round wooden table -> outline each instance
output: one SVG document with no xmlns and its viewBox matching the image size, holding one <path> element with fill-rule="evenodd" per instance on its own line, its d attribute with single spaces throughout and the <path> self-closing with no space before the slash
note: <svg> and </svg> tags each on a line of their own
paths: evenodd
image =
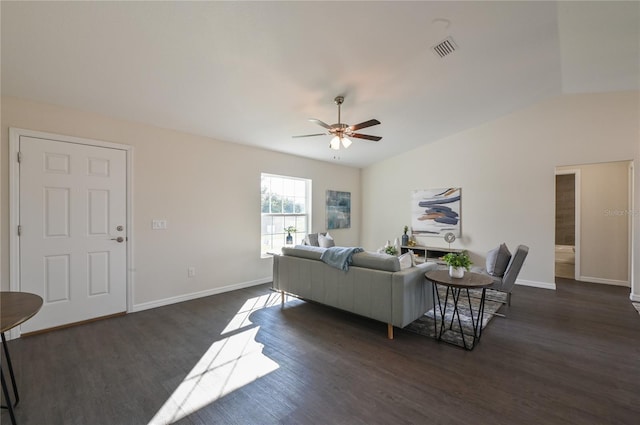
<svg viewBox="0 0 640 425">
<path fill-rule="evenodd" d="M 0 291 L 0 332 L 3 333 L 21 324 L 35 315 L 39 311 L 43 304 L 43 299 L 39 296 L 34 294 L 22 292 L 14 292 Z"/>
<path fill-rule="evenodd" d="M 466 272 L 462 278 L 452 278 L 449 274 L 448 270 L 439 269 L 430 271 L 424 274 L 427 280 L 433 282 L 434 302 L 434 329 L 438 340 L 440 341 L 444 332 L 445 317 L 449 296 L 451 295 L 453 302 L 453 312 L 449 329 L 452 329 L 454 320 L 457 316 L 464 348 L 468 350 L 472 350 L 480 339 L 482 332 L 482 321 L 484 310 L 486 292 L 486 288 L 492 284 L 493 280 L 490 276 L 473 272 Z M 465 290 L 468 302 L 472 325 L 473 337 L 472 344 L 468 347 L 464 337 L 462 324 L 458 307 L 458 303 L 462 290 Z M 469 289 L 482 289 L 479 308 L 475 319 L 474 316 Z M 437 285 L 445 285 L 447 289 L 443 308 L 439 293 L 437 289 Z M 436 311 L 435 306 L 436 298 L 438 302 L 438 309 L 441 318 L 440 331 L 437 330 L 437 321 L 435 317 Z"/>
<path fill-rule="evenodd" d="M 5 335 L 6 332 L 23 323 L 35 315 L 41 308 L 43 304 L 43 299 L 39 296 L 34 294 L 22 292 L 12 292 L 0 291 L 0 330 L 3 347 L 15 397 L 15 403 L 12 404 L 5 379 L 3 370 L 0 367 L 0 374 L 2 389 L 7 405 L 12 423 L 16 424 L 13 408 L 18 405 L 19 400 L 19 396 L 9 352 Z"/>
</svg>

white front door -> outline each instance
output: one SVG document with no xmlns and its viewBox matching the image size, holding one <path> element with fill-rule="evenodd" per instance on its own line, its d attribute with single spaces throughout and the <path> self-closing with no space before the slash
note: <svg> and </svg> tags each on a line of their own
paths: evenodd
<svg viewBox="0 0 640 425">
<path fill-rule="evenodd" d="M 41 295 L 45 303 L 40 312 L 22 325 L 21 332 L 25 333 L 59 326 L 126 311 L 126 252 L 127 248 L 126 209 L 126 151 L 122 150 L 20 135 L 19 146 L 21 160 L 19 166 L 20 290 Z"/>
</svg>

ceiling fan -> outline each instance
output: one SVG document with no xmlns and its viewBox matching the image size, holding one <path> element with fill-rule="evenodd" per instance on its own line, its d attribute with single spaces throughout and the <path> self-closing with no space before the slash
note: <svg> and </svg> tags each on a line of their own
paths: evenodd
<svg viewBox="0 0 640 425">
<path fill-rule="evenodd" d="M 376 142 L 382 139 L 382 137 L 355 133 L 358 130 L 376 125 L 381 124 L 377 119 L 373 119 L 351 126 L 341 122 L 341 106 L 344 100 L 344 96 L 338 96 L 333 100 L 338 107 L 338 123 L 331 125 L 329 125 L 320 120 L 311 118 L 309 121 L 313 122 L 328 130 L 328 132 L 296 136 L 291 136 L 295 138 L 312 137 L 316 136 L 329 135 L 334 136 L 331 141 L 329 146 L 331 149 L 338 150 L 340 149 L 340 144 L 342 144 L 344 148 L 348 148 L 353 142 L 347 138 L 348 137 L 363 139 Z"/>
</svg>

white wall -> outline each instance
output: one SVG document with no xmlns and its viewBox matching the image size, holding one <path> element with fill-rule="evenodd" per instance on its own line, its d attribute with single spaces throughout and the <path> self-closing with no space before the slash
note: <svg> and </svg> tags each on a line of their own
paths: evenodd
<svg viewBox="0 0 640 425">
<path fill-rule="evenodd" d="M 401 236 L 403 226 L 410 223 L 410 190 L 452 186 L 462 186 L 462 238 L 452 245 L 469 249 L 477 265 L 481 265 L 486 252 L 504 240 L 512 250 L 521 242 L 532 248 L 520 277 L 522 282 L 552 288 L 554 256 L 554 174 L 556 166 L 630 160 L 640 163 L 640 111 L 638 92 L 561 96 L 381 162 L 362 170 L 330 164 L 114 119 L 70 109 L 11 98 L 2 98 L 0 166 L 1 268 L 2 290 L 8 290 L 8 126 L 134 145 L 135 286 L 133 303 L 141 308 L 202 291 L 213 291 L 270 279 L 272 261 L 259 258 L 259 193 L 260 172 L 313 178 L 313 229 L 322 230 L 325 225 L 324 196 L 327 189 L 352 192 L 352 228 L 332 232 L 341 245 L 360 245 L 373 250 L 389 239 Z M 634 181 L 632 291 L 632 298 L 640 300 L 640 172 L 636 172 Z M 167 218 L 170 228 L 164 232 L 150 230 L 150 223 L 153 218 Z M 186 267 L 196 266 L 196 279 L 186 278 Z M 446 246 L 440 239 L 422 238 L 429 245 Z M 223 208 L 234 208 L 232 214 Z"/>
<path fill-rule="evenodd" d="M 56 106 L 2 97 L 1 189 L 0 193 L 2 290 L 9 289 L 8 218 L 8 128 L 12 127 L 94 139 L 134 146 L 133 208 L 134 224 L 134 277 L 133 298 L 134 310 L 232 288 L 271 281 L 272 259 L 260 259 L 260 173 L 265 172 L 313 179 L 313 231 L 325 230 L 325 193 L 327 189 L 352 192 L 353 228 L 331 231 L 337 242 L 344 245 L 358 245 L 360 236 L 360 169 L 352 168 L 214 140 L 207 138 L 139 124 Z M 169 229 L 161 231 L 151 229 L 151 219 L 167 219 Z M 187 279 L 187 269 L 190 265 L 196 268 L 196 278 Z"/>
<path fill-rule="evenodd" d="M 520 283 L 554 288 L 554 241 L 555 167 L 565 165 L 627 160 L 640 161 L 639 124 L 639 92 L 617 92 L 600 94 L 566 95 L 547 100 L 528 108 L 370 166 L 362 172 L 363 202 L 362 244 L 369 248 L 377 246 L 380 242 L 400 235 L 402 226 L 410 220 L 410 191 L 416 189 L 461 186 L 462 190 L 462 237 L 451 246 L 468 249 L 477 265 L 482 265 L 487 251 L 504 241 L 513 251 L 518 244 L 528 244 L 530 252 L 520 275 Z M 634 242 L 636 247 L 640 245 L 639 176 L 635 173 Z M 640 261 L 637 254 L 633 255 L 635 284 L 631 294 L 640 300 Z M 437 246 L 447 246 L 442 239 L 425 237 L 420 241 Z"/>
</svg>

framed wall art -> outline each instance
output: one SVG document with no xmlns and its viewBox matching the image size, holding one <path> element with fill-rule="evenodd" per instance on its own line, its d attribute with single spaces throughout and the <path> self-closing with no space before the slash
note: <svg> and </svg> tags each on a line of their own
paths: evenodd
<svg viewBox="0 0 640 425">
<path fill-rule="evenodd" d="M 328 230 L 335 229 L 350 228 L 351 200 L 351 193 L 338 191 L 327 190 L 326 195 L 326 210 L 327 228 Z"/>
<path fill-rule="evenodd" d="M 439 236 L 451 232 L 458 238 L 461 234 L 461 188 L 438 188 L 440 189 L 417 190 L 413 191 L 411 202 L 411 222 L 413 234 L 428 236 Z"/>
</svg>

